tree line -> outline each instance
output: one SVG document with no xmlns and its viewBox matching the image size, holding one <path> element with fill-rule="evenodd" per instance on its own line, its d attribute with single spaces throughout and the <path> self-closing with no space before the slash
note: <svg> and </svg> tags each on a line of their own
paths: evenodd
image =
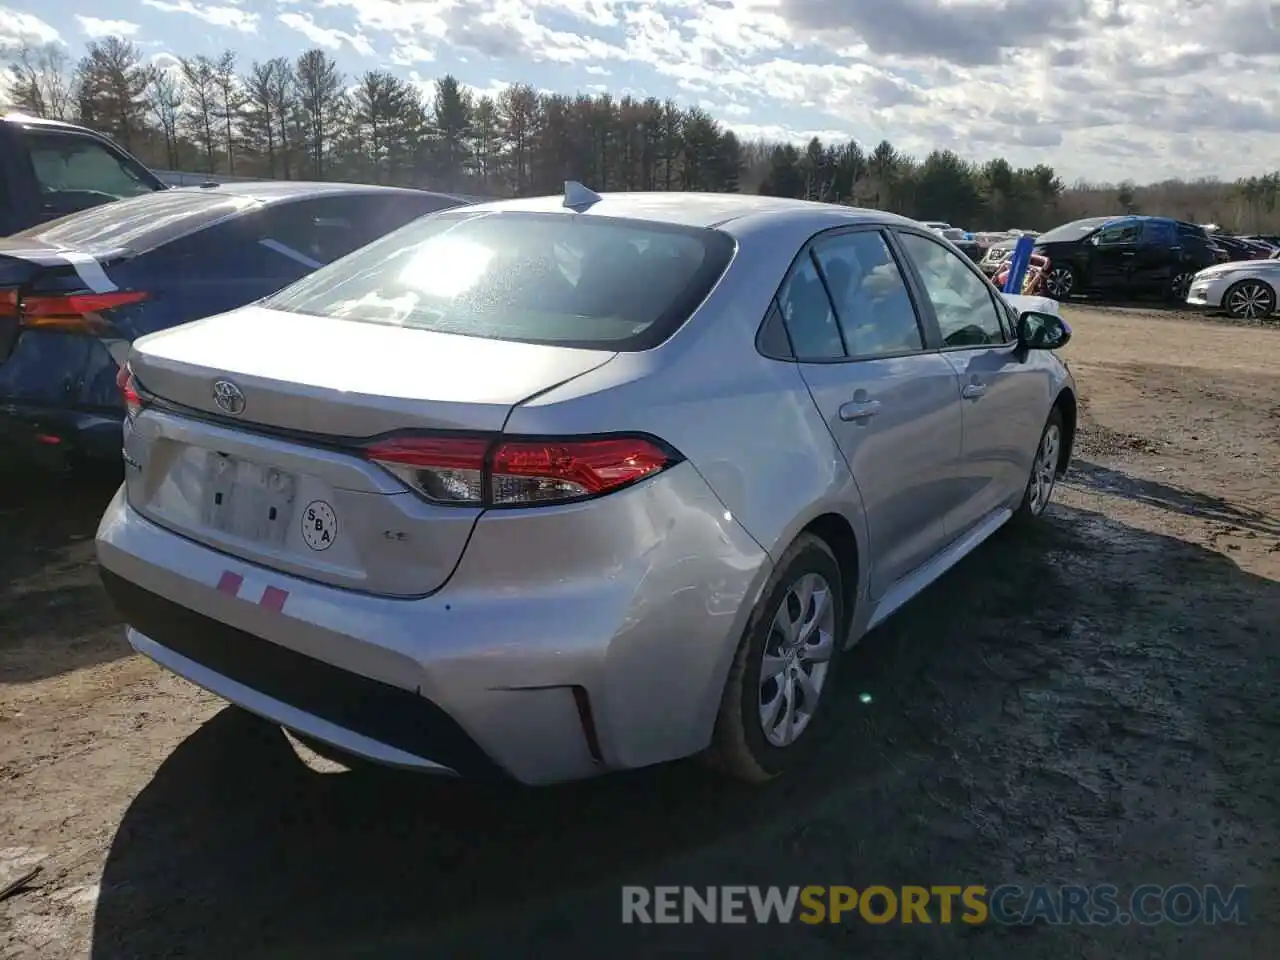
<svg viewBox="0 0 1280 960">
<path fill-rule="evenodd" d="M 1280 172 L 1229 183 L 1208 179 L 1150 184 L 1064 184 L 1048 163 L 1019 168 L 1000 158 L 977 165 L 946 149 L 916 159 L 884 141 L 874 146 L 810 140 L 806 146 L 743 140 L 700 107 L 680 107 L 673 100 L 541 92 L 526 84 L 514 84 L 495 96 L 477 95 L 450 74 L 422 87 L 379 69 L 349 79 L 321 48 L 242 66 L 233 50 L 216 57 L 196 55 L 159 67 L 128 39 L 109 37 L 91 43 L 74 64 L 61 46 L 23 47 L 10 57 L 8 94 L 14 110 L 33 115 L 80 122 L 105 132 L 152 167 L 252 177 L 378 182 L 489 196 L 557 193 L 566 179 L 579 180 L 598 190 L 741 191 L 869 206 L 973 229 L 1046 228 L 1077 217 L 1135 213 L 1167 215 L 1244 232 L 1280 232 Z"/>
</svg>

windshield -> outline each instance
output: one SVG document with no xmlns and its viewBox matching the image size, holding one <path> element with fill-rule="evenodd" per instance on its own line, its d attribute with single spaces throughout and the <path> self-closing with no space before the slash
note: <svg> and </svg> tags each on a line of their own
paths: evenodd
<svg viewBox="0 0 1280 960">
<path fill-rule="evenodd" d="M 263 306 L 283 311 L 496 339 L 624 351 L 647 349 L 662 342 L 688 318 L 706 296 L 731 260 L 735 243 L 720 231 L 587 215 L 452 211 L 422 218 L 262 301 Z"/>
<path fill-rule="evenodd" d="M 138 254 L 148 251 L 233 214 L 247 207 L 260 205 L 258 200 L 199 190 L 164 190 L 129 199 L 101 205 L 23 231 L 15 235 L 59 246 L 105 249 L 126 249 Z"/>
<path fill-rule="evenodd" d="M 1040 235 L 1037 239 L 1038 243 L 1072 241 L 1081 239 L 1102 225 L 1118 218 L 1108 217 L 1097 217 L 1084 219 L 1068 223 Z"/>
</svg>

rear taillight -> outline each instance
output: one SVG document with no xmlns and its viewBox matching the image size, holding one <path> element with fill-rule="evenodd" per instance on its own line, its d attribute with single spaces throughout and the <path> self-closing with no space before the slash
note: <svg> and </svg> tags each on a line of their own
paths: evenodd
<svg viewBox="0 0 1280 960">
<path fill-rule="evenodd" d="M 116 291 L 107 293 L 89 293 L 48 295 L 38 294 L 14 296 L 12 307 L 19 319 L 21 328 L 51 329 L 73 332 L 96 332 L 108 323 L 100 314 L 120 307 L 140 302 L 148 298 L 148 293 L 139 291 Z"/>
<path fill-rule="evenodd" d="M 428 499 L 441 504 L 505 507 L 524 506 L 580 500 L 608 494 L 664 470 L 681 460 L 677 453 L 653 438 L 631 435 L 585 438 L 535 439 L 409 435 L 376 442 L 364 449 L 367 458 L 390 472 Z"/>
<path fill-rule="evenodd" d="M 128 365 L 126 364 L 118 369 L 116 381 L 122 397 L 128 419 L 133 420 L 140 413 L 143 406 L 143 400 L 137 388 L 136 382 Z"/>
</svg>

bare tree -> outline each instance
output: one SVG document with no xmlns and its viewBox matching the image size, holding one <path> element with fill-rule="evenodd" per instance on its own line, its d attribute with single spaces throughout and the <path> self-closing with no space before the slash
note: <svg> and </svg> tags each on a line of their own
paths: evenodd
<svg viewBox="0 0 1280 960">
<path fill-rule="evenodd" d="M 221 123 L 227 162 L 227 173 L 235 174 L 235 159 L 237 136 L 237 127 L 241 111 L 245 102 L 245 94 L 235 70 L 236 58 L 234 51 L 226 50 L 213 65 L 214 88 L 216 93 L 214 106 L 215 112 Z"/>
<path fill-rule="evenodd" d="M 180 60 L 183 87 L 182 126 L 190 137 L 194 140 L 203 156 L 205 172 L 214 173 L 218 170 L 216 160 L 220 145 L 220 132 L 217 121 L 218 90 L 216 65 L 204 54 Z"/>
<path fill-rule="evenodd" d="M 172 69 L 156 66 L 152 70 L 147 91 L 147 103 L 151 113 L 160 127 L 164 140 L 166 164 L 171 170 L 179 165 L 179 134 L 178 127 L 184 101 L 184 92 L 181 80 Z"/>
<path fill-rule="evenodd" d="M 65 120 L 70 119 L 74 108 L 75 95 L 70 60 L 63 46 L 51 43 L 39 46 L 24 45 L 18 50 L 9 66 L 9 96 L 16 110 L 37 117 Z"/>
<path fill-rule="evenodd" d="M 298 59 L 295 69 L 299 108 L 305 132 L 305 144 L 309 168 L 314 177 L 322 178 L 325 174 L 332 141 L 338 132 L 340 119 L 347 105 L 342 92 L 342 76 L 335 61 L 321 49 L 317 48 L 303 53 Z"/>
</svg>

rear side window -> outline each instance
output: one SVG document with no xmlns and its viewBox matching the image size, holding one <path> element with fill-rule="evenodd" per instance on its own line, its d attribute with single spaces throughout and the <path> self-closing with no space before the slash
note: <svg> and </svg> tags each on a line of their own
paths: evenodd
<svg viewBox="0 0 1280 960">
<path fill-rule="evenodd" d="M 257 200 L 226 195 L 210 190 L 166 190 L 91 208 L 22 232 L 18 235 L 53 244 L 78 248 L 123 249 L 144 253 L 241 211 L 261 206 Z"/>
<path fill-rule="evenodd" d="M 1176 232 L 1173 224 L 1167 221 L 1157 221 L 1147 221 L 1142 230 L 1142 241 L 1144 245 L 1155 247 L 1168 247 L 1176 244 Z"/>
<path fill-rule="evenodd" d="M 684 322 L 707 295 L 732 258 L 735 244 L 727 235 L 715 230 L 586 215 L 483 211 L 449 211 L 421 219 L 266 299 L 262 305 L 284 311 L 495 339 L 625 351 L 648 349 L 662 342 Z"/>
<path fill-rule="evenodd" d="M 262 217 L 263 245 L 287 256 L 292 252 L 303 254 L 300 262 L 315 268 L 343 257 L 425 214 L 458 204 L 426 194 L 420 197 L 409 194 L 358 194 L 338 197 L 325 197 L 284 203 L 270 207 Z"/>
<path fill-rule="evenodd" d="M 36 180 L 42 193 L 46 195 L 68 192 L 86 192 L 104 194 L 104 199 L 122 199 L 154 192 L 155 186 L 147 172 L 135 161 L 91 137 L 63 133 L 27 130 L 21 138 L 28 151 Z"/>
<path fill-rule="evenodd" d="M 800 361 L 818 361 L 844 358 L 845 351 L 839 327 L 829 298 L 811 255 L 806 254 L 797 264 L 781 288 L 777 300 L 790 337 L 795 358 Z"/>
</svg>

